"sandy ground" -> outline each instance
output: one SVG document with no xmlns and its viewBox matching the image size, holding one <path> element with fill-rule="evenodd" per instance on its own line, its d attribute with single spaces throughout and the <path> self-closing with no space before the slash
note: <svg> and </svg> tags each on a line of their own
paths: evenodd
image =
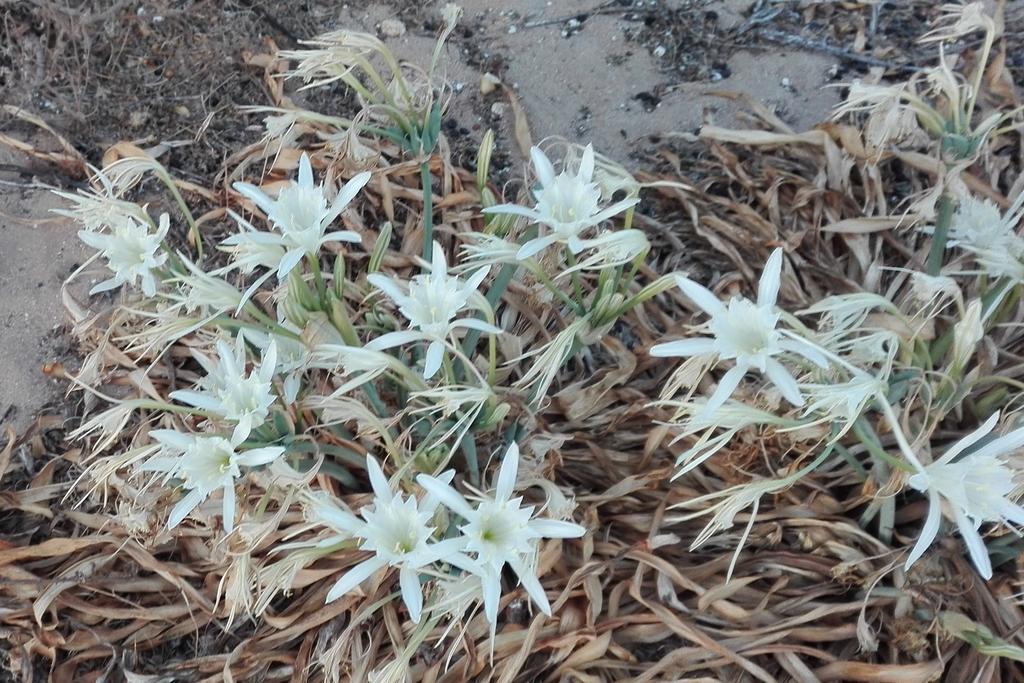
<svg viewBox="0 0 1024 683">
<path fill-rule="evenodd" d="M 721 124 L 734 123 L 737 103 L 710 94 L 719 91 L 746 94 L 772 108 L 795 129 L 804 129 L 822 120 L 838 98 L 835 89 L 823 87 L 835 77 L 836 59 L 821 54 L 780 49 L 737 50 L 699 82 L 682 82 L 666 72 L 659 47 L 627 40 L 627 32 L 637 26 L 619 14 L 592 15 L 574 24 L 573 15 L 595 7 L 594 0 L 511 0 L 501 3 L 464 0 L 465 24 L 472 34 L 455 39 L 448 50 L 447 75 L 456 88 L 449 115 L 456 123 L 448 129 L 469 142 L 477 140 L 489 126 L 499 131 L 499 145 L 513 161 L 520 159 L 511 134 L 513 116 L 506 92 L 480 93 L 482 73 L 491 71 L 520 98 L 535 142 L 552 135 L 594 144 L 598 150 L 635 168 L 651 138 L 673 132 L 694 133 L 707 118 Z M 43 373 L 44 364 L 67 357 L 67 344 L 60 332 L 64 319 L 60 299 L 60 283 L 88 254 L 77 242 L 75 227 L 46 213 L 59 202 L 45 190 L 34 188 L 40 182 L 62 182 L 20 155 L 0 150 L 0 381 L 0 420 L 22 430 L 38 410 L 58 397 L 61 388 Z M 396 12 L 393 3 L 373 2 L 361 8 L 316 3 L 311 19 L 325 29 L 344 27 L 378 32 L 400 56 L 424 64 L 435 41 L 422 18 L 438 11 L 431 5 L 421 10 Z M 717 30 L 737 29 L 747 19 L 752 1 L 727 0 L 709 3 L 700 11 L 713 13 Z M 137 17 L 158 17 L 158 9 L 139 2 Z M 236 54 L 226 55 L 240 72 L 246 70 Z M 522 166 L 513 163 L 512 176 L 520 174 Z M 125 138 L 137 137 L 140 131 L 125 131 Z M 259 41 L 253 40 L 250 50 L 261 51 Z"/>
</svg>

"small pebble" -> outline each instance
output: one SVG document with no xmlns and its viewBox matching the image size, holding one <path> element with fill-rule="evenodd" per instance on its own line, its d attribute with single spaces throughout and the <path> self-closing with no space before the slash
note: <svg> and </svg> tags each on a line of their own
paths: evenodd
<svg viewBox="0 0 1024 683">
<path fill-rule="evenodd" d="M 400 37 L 406 33 L 406 27 L 404 23 L 397 19 L 386 19 L 380 22 L 379 29 L 380 33 L 383 37 L 390 38 Z"/>
<path fill-rule="evenodd" d="M 663 45 L 659 45 L 654 48 L 653 53 L 655 57 L 662 57 L 667 53 L 667 48 Z"/>
</svg>

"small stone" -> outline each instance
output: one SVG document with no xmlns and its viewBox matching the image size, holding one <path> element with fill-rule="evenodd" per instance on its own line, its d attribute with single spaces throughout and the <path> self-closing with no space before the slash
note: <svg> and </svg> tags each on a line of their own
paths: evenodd
<svg viewBox="0 0 1024 683">
<path fill-rule="evenodd" d="M 664 56 L 667 52 L 667 48 L 663 45 L 659 45 L 654 48 L 653 53 L 654 56 L 659 58 Z"/>
<path fill-rule="evenodd" d="M 517 33 L 518 29 L 516 25 L 512 25 L 508 27 L 507 32 L 509 34 L 513 34 Z"/>
<path fill-rule="evenodd" d="M 492 73 L 488 72 L 481 77 L 480 86 L 480 90 L 481 94 L 486 95 L 491 93 L 497 89 L 501 84 L 500 79 Z"/>
<path fill-rule="evenodd" d="M 148 119 L 148 115 L 145 111 L 138 110 L 131 112 L 128 123 L 130 128 L 136 129 L 142 127 Z"/>
<path fill-rule="evenodd" d="M 389 38 L 394 38 L 402 36 L 406 33 L 406 26 L 401 20 L 391 18 L 393 19 L 386 19 L 380 22 L 379 31 L 382 37 Z"/>
<path fill-rule="evenodd" d="M 500 102 L 494 102 L 491 107 L 491 116 L 494 118 L 501 118 L 505 115 L 507 104 Z"/>
</svg>

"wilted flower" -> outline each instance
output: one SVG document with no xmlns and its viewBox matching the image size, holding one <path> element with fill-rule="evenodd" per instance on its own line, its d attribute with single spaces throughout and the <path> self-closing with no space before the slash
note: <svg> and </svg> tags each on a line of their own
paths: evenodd
<svg viewBox="0 0 1024 683">
<path fill-rule="evenodd" d="M 305 255 L 318 253 L 323 244 L 334 241 L 361 243 L 360 235 L 348 230 L 325 232 L 369 180 L 371 175 L 368 171 L 358 174 L 342 187 L 332 204 L 328 205 L 323 185 L 314 185 L 313 173 L 308 156 L 304 153 L 300 160 L 298 182 L 293 182 L 280 191 L 276 200 L 270 198 L 262 190 L 248 183 L 235 183 L 234 188 L 259 206 L 278 233 L 270 233 L 246 230 L 228 238 L 222 244 L 235 249 L 259 265 L 270 266 L 266 261 L 268 256 L 278 253 L 278 249 L 284 249 L 284 256 L 275 264 L 278 280 L 283 280 Z"/>
<path fill-rule="evenodd" d="M 215 362 L 200 353 L 194 353 L 195 358 L 208 374 L 198 382 L 202 391 L 180 390 L 170 393 L 171 398 L 221 416 L 230 421 L 236 422 L 233 438 L 239 441 L 244 440 L 252 430 L 263 423 L 275 398 L 272 389 L 272 379 L 276 368 L 277 356 L 276 345 L 272 340 L 265 349 L 260 365 L 245 374 L 246 356 L 244 335 L 240 330 L 233 350 L 224 340 L 219 340 L 216 346 L 220 362 Z"/>
<path fill-rule="evenodd" d="M 576 538 L 585 534 L 585 528 L 574 523 L 548 519 L 534 519 L 534 506 L 521 507 L 522 497 L 513 498 L 519 462 L 519 448 L 514 442 L 508 448 L 501 464 L 493 497 L 482 496 L 474 507 L 447 482 L 440 478 L 423 475 L 417 477 L 417 482 L 452 511 L 467 521 L 460 528 L 463 534 L 464 550 L 475 554 L 473 571 L 481 576 L 485 612 L 493 630 L 496 626 L 501 589 L 501 572 L 506 563 L 511 567 L 532 599 L 545 614 L 551 615 L 550 603 L 536 575 L 537 540 L 544 538 Z"/>
<path fill-rule="evenodd" d="M 115 188 L 109 178 L 101 171 L 92 168 L 94 181 L 98 181 L 102 189 L 96 192 L 80 190 L 75 193 L 55 191 L 53 193 L 73 203 L 71 209 L 55 209 L 53 213 L 77 220 L 89 233 L 107 229 L 111 230 L 128 222 L 146 224 L 150 220 L 142 207 L 135 203 L 119 199 Z"/>
<path fill-rule="evenodd" d="M 458 329 L 473 329 L 492 334 L 500 333 L 501 329 L 476 318 L 455 318 L 464 309 L 472 307 L 480 309 L 486 304 L 472 302 L 489 270 L 487 266 L 474 271 L 465 282 L 449 274 L 444 252 L 439 243 L 433 242 L 431 272 L 415 276 L 406 284 L 376 273 L 369 275 L 367 280 L 394 301 L 413 329 L 387 333 L 367 343 L 365 348 L 378 351 L 420 340 L 429 342 L 425 358 L 424 377 L 430 379 L 442 366 L 446 340 Z"/>
<path fill-rule="evenodd" d="M 337 581 L 325 598 L 330 602 L 349 592 L 378 570 L 386 566 L 398 567 L 401 593 L 412 621 L 418 623 L 423 607 L 423 599 L 419 576 L 422 568 L 440 560 L 467 569 L 471 564 L 470 559 L 461 553 L 464 543 L 460 537 L 429 543 L 434 531 L 431 522 L 440 500 L 430 495 L 420 504 L 414 496 L 407 497 L 394 493 L 378 462 L 369 455 L 366 462 L 372 488 L 375 495 L 373 502 L 360 511 L 361 519 L 321 499 L 314 502 L 313 513 L 321 522 L 341 533 L 341 538 L 361 538 L 360 549 L 373 552 L 372 557 L 358 564 Z M 454 471 L 448 471 L 438 479 L 446 484 L 454 477 Z M 336 543 L 340 538 L 325 539 L 322 544 Z"/>
<path fill-rule="evenodd" d="M 944 503 L 955 521 L 976 567 L 983 578 L 990 579 L 992 575 L 991 561 L 977 528 L 984 522 L 1011 523 L 1024 526 L 1024 508 L 1008 499 L 1018 484 L 1014 481 L 1016 472 L 1000 458 L 1024 446 L 1024 427 L 992 440 L 954 462 L 954 458 L 978 443 L 995 428 L 999 417 L 998 413 L 992 415 L 984 424 L 949 448 L 942 457 L 908 479 L 911 487 L 929 495 L 929 511 L 922 531 L 906 562 L 907 569 L 917 561 L 934 541 L 938 532 Z"/>
<path fill-rule="evenodd" d="M 750 370 L 755 369 L 767 376 L 789 402 L 798 407 L 803 405 L 804 401 L 794 376 L 775 357 L 784 352 L 795 353 L 821 367 L 827 367 L 827 362 L 823 355 L 808 343 L 791 337 L 786 339 L 776 328 L 780 315 L 775 309 L 780 284 L 782 261 L 782 249 L 776 249 L 769 258 L 761 277 L 756 303 L 744 298 L 733 297 L 727 307 L 708 289 L 682 276 L 677 276 L 677 283 L 684 293 L 711 317 L 709 325 L 713 338 L 700 337 L 658 344 L 651 348 L 650 355 L 658 357 L 690 356 L 715 354 L 719 360 L 735 359 L 736 363 L 720 380 L 718 386 L 708 401 L 706 410 L 713 411 L 720 407 L 733 393 L 742 379 Z"/>
<path fill-rule="evenodd" d="M 197 310 L 210 311 L 217 314 L 235 309 L 242 302 L 243 294 L 236 287 L 225 280 L 206 272 L 186 257 L 179 255 L 179 259 L 188 271 L 188 275 L 180 275 L 175 277 L 181 288 L 181 293 L 171 296 L 179 301 L 186 312 L 191 313 Z"/>
<path fill-rule="evenodd" d="M 638 203 L 639 199 L 635 197 L 624 199 L 604 209 L 600 209 L 601 189 L 593 180 L 595 160 L 592 146 L 588 145 L 585 149 L 576 174 L 571 176 L 566 170 L 556 176 L 552 164 L 545 154 L 537 147 L 531 148 L 531 158 L 541 188 L 533 193 L 538 203 L 532 209 L 514 204 L 504 204 L 485 208 L 484 213 L 503 213 L 520 215 L 550 228 L 554 232 L 528 241 L 520 247 L 516 256 L 521 260 L 529 258 L 551 245 L 558 243 L 566 244 L 574 255 L 586 248 L 581 235 L 586 230 L 624 211 Z"/>
<path fill-rule="evenodd" d="M 88 245 L 99 250 L 107 260 L 109 268 L 115 276 L 98 284 L 90 290 L 90 294 L 111 290 L 126 283 L 134 286 L 137 280 L 141 280 L 141 289 L 146 296 L 154 296 L 157 288 L 157 279 L 154 270 L 161 267 L 167 259 L 167 254 L 158 252 L 169 229 L 169 214 L 161 214 L 156 233 L 151 233 L 147 225 L 129 217 L 112 226 L 110 233 L 93 232 L 88 230 L 78 231 L 79 238 Z"/>
<path fill-rule="evenodd" d="M 225 530 L 230 533 L 233 529 L 235 509 L 235 495 L 234 482 L 241 474 L 240 466 L 253 467 L 271 462 L 284 452 L 284 447 L 262 447 L 241 452 L 235 451 L 241 439 L 234 437 L 230 440 L 219 436 L 199 436 L 179 433 L 173 430 L 154 430 L 151 435 L 162 447 L 159 453 L 141 465 L 141 471 L 163 472 L 165 482 L 173 478 L 182 480 L 187 493 L 172 509 L 168 521 L 168 528 L 174 528 L 197 506 L 218 488 L 223 490 L 223 517 Z"/>
</svg>

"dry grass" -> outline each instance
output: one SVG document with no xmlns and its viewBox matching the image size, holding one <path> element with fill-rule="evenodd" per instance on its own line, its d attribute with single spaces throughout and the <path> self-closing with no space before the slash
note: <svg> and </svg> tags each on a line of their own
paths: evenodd
<svg viewBox="0 0 1024 683">
<path fill-rule="evenodd" d="M 647 356 L 646 348 L 690 317 L 680 297 L 667 293 L 633 312 L 597 346 L 562 370 L 543 409 L 527 416 L 534 430 L 552 441 L 544 475 L 576 496 L 577 518 L 593 532 L 580 541 L 548 542 L 539 568 L 556 616 L 532 615 L 524 592 L 505 597 L 492 657 L 483 615 L 472 618 L 436 649 L 431 638 L 412 659 L 412 678 L 419 681 L 756 681 L 1024 681 L 1019 663 L 982 654 L 971 642 L 1019 654 L 1024 614 L 1014 596 L 1020 539 L 1007 537 L 995 579 L 978 580 L 955 539 L 934 550 L 909 573 L 902 569 L 905 548 L 918 535 L 925 501 L 906 497 L 890 527 L 860 521 L 878 492 L 891 484 L 844 462 L 822 469 L 735 516 L 734 525 L 694 552 L 686 549 L 707 523 L 707 517 L 684 518 L 674 506 L 746 481 L 791 473 L 808 459 L 805 441 L 769 430 L 748 431 L 697 471 L 670 483 L 675 454 L 662 410 L 652 406 L 673 369 Z M 3 539 L 0 543 L 0 629 L 9 644 L 8 667 L 28 681 L 46 671 L 54 682 L 117 680 L 357 680 L 394 657 L 393 647 L 410 636 L 393 604 L 370 610 L 388 591 L 348 596 L 324 606 L 324 595 L 354 553 L 295 569 L 284 592 L 260 590 L 260 568 L 277 567 L 276 544 L 310 534 L 298 506 L 285 497 L 226 539 L 214 525 L 195 524 L 169 534 L 150 518 L 162 504 L 157 491 L 144 492 L 137 508 L 113 506 L 134 484 L 120 479 L 81 502 L 68 491 L 93 443 L 65 444 L 59 426 L 43 418 L 25 435 L 8 434 L 0 458 Z M 749 291 L 770 249 L 783 244 L 794 267 L 781 295 L 790 308 L 862 286 L 870 263 L 923 262 L 928 246 L 903 229 L 910 200 L 932 185 L 935 169 L 912 151 L 876 158 L 856 128 L 832 123 L 797 135 L 768 113 L 754 109 L 756 124 L 743 132 L 704 127 L 696 159 L 664 158 L 681 171 L 640 178 L 674 182 L 655 191 L 662 225 L 673 215 L 704 242 L 691 242 L 720 267 L 714 287 Z M 398 235 L 384 261 L 388 271 L 407 276 L 420 249 L 418 167 L 385 143 L 366 148 L 376 174 L 356 228 L 373 244 L 376 226 L 392 220 Z M 190 370 L 184 344 L 162 356 L 143 380 L 137 369 L 151 358 L 126 356 L 108 341 L 136 323 L 112 308 L 79 316 L 76 329 L 109 391 L 166 393 Z M 430 160 L 440 232 L 447 240 L 482 227 L 473 173 L 452 165 L 444 145 Z M 967 185 L 1002 204 L 1021 166 L 1017 137 L 995 140 L 991 158 L 1005 160 L 964 177 Z M 301 150 L 256 145 L 230 159 L 226 178 L 290 173 Z M 512 287 L 503 298 L 505 308 L 544 321 L 537 329 L 559 330 L 555 308 Z M 1021 380 L 1020 333 L 1007 328 L 994 339 L 1002 352 L 990 372 Z M 313 484 L 357 506 L 366 488 L 317 473 Z M 356 169 L 340 161 L 339 151 L 310 142 L 321 167 L 348 178 Z M 678 234 L 651 236 L 668 250 L 653 261 L 673 261 Z M 324 430 L 316 439 L 360 452 L 362 445 Z M 148 423 L 134 421 L 121 446 L 144 441 Z M 213 205 L 234 202 L 224 182 L 208 190 Z M 255 592 L 266 605 L 262 614 L 249 618 L 246 597 Z M 728 582 L 725 576 L 748 523 L 748 536 Z M 265 491 L 256 479 L 247 494 L 254 504 Z M 941 434 L 951 440 L 964 430 L 952 423 Z"/>
</svg>

